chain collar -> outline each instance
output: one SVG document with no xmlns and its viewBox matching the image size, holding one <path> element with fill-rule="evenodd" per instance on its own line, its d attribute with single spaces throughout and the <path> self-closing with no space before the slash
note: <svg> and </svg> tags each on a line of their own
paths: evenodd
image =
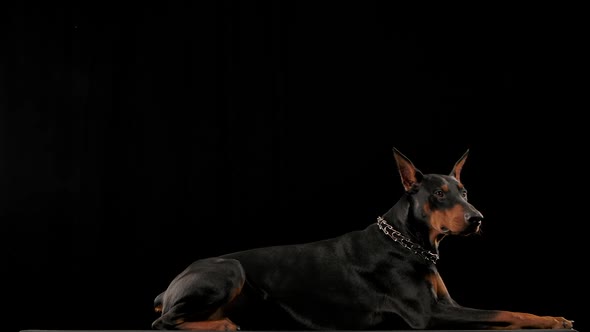
<svg viewBox="0 0 590 332">
<path fill-rule="evenodd" d="M 395 229 L 390 225 L 380 216 L 377 219 L 377 224 L 380 229 L 393 240 L 422 258 L 435 264 L 439 258 L 438 254 L 424 248 L 418 244 L 414 243 L 400 232 Z"/>
</svg>

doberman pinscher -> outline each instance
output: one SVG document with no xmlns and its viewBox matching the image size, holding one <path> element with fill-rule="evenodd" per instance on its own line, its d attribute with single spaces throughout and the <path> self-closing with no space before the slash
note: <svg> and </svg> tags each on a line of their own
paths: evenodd
<svg viewBox="0 0 590 332">
<path fill-rule="evenodd" d="M 573 322 L 562 317 L 541 316 L 519 312 L 475 309 L 461 306 L 451 298 L 436 267 L 439 242 L 448 235 L 466 235 L 479 233 L 483 215 L 467 201 L 467 192 L 459 177 L 469 150 L 456 162 L 449 175 L 424 174 L 405 156 L 394 148 L 394 156 L 405 192 L 392 208 L 363 230 L 355 231 L 333 238 L 309 243 L 258 248 L 195 261 L 171 281 L 167 289 L 155 298 L 155 307 L 160 316 L 151 324 L 154 329 L 223 330 L 308 330 L 449 329 L 572 329 Z"/>
</svg>

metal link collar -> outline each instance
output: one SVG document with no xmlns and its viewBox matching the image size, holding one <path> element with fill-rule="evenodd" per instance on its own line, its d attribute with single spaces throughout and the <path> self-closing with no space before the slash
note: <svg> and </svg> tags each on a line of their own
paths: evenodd
<svg viewBox="0 0 590 332">
<path fill-rule="evenodd" d="M 424 249 L 422 246 L 413 242 L 391 226 L 380 216 L 377 219 L 377 223 L 379 228 L 394 241 L 398 243 L 415 254 L 432 263 L 435 264 L 439 258 L 439 255 L 429 250 Z"/>
</svg>

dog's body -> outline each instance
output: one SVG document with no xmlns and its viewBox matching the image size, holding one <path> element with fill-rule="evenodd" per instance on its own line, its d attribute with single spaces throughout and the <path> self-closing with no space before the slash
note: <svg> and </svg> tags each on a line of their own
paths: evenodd
<svg viewBox="0 0 590 332">
<path fill-rule="evenodd" d="M 468 308 L 458 305 L 450 296 L 436 268 L 439 242 L 447 235 L 465 235 L 478 233 L 483 216 L 467 200 L 466 191 L 460 180 L 460 175 L 467 153 L 455 164 L 450 175 L 423 174 L 403 155 L 394 148 L 394 156 L 406 192 L 391 209 L 366 229 L 345 234 L 335 238 L 304 244 L 259 248 L 196 261 L 174 279 L 166 290 L 155 299 L 155 308 L 162 315 L 151 325 L 155 329 L 234 330 L 240 327 L 250 330 L 274 330 L 329 329 L 333 330 L 422 329 L 520 329 L 529 328 L 552 329 L 571 329 L 572 322 L 562 317 L 537 316 L 533 314 Z"/>
</svg>

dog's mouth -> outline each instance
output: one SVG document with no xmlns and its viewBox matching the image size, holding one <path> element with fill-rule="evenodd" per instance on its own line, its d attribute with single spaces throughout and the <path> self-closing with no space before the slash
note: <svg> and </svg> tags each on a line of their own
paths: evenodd
<svg viewBox="0 0 590 332">
<path fill-rule="evenodd" d="M 480 221 L 469 224 L 467 228 L 461 233 L 464 235 L 469 235 L 476 234 L 480 233 L 481 227 L 481 221 Z"/>
<path fill-rule="evenodd" d="M 445 235 L 470 235 L 479 233 L 481 229 L 480 226 L 481 226 L 481 222 L 475 222 L 468 225 L 467 226 L 467 227 L 460 231 L 454 231 L 447 227 L 443 226 L 441 228 L 441 233 Z"/>
</svg>

